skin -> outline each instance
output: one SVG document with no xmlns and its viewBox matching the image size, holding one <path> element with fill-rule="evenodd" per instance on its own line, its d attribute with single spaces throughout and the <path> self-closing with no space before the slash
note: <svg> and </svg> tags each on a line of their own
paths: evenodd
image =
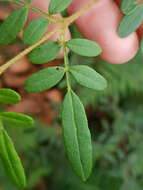
<svg viewBox="0 0 143 190">
<path fill-rule="evenodd" d="M 40 9 L 46 12 L 48 11 L 48 7 L 50 0 L 41 0 L 43 1 L 37 0 L 33 0 L 32 5 L 39 8 Z M 30 9 L 27 21 L 27 24 L 31 21 L 40 17 L 42 17 L 41 15 L 31 10 Z M 57 27 L 58 24 L 53 23 L 48 25 L 47 33 L 49 33 L 51 31 L 56 27 Z M 59 32 L 57 32 L 51 39 L 50 37 L 50 42 L 51 40 L 53 41 L 57 41 L 57 40 L 59 36 Z M 70 33 L 69 30 L 66 34 L 66 40 L 69 40 L 71 36 L 70 37 Z M 11 4 L 12 8 L 18 8 L 18 6 L 15 6 L 12 2 Z M 61 17 L 61 15 L 59 14 L 54 15 L 57 17 Z"/>
<path fill-rule="evenodd" d="M 138 33 L 133 33 L 129 36 L 125 38 L 121 38 L 118 36 L 117 29 L 120 22 L 123 16 L 119 8 L 120 1 L 116 0 L 116 2 L 112 0 L 101 0 L 97 3 L 96 3 L 94 7 L 78 18 L 75 22 L 81 32 L 87 39 L 95 41 L 101 46 L 103 51 L 101 55 L 102 58 L 110 63 L 117 64 L 121 64 L 126 62 L 132 59 L 136 54 L 138 50 L 139 46 L 139 38 L 137 34 Z M 73 0 L 72 4 L 69 6 L 68 11 L 69 14 L 72 14 L 81 8 L 89 2 L 89 0 L 84 0 L 80 1 L 78 0 Z M 47 2 L 49 0 L 33 0 L 32 4 L 41 9 L 45 11 L 47 11 L 48 7 Z M 28 22 L 34 19 L 39 17 L 39 16 L 36 12 L 31 11 L 29 15 Z M 56 26 L 52 24 L 48 27 L 48 32 Z M 57 39 L 59 34 L 57 33 L 52 40 L 56 40 Z M 71 33 L 67 32 L 67 40 L 70 39 L 70 34 Z M 56 15 L 59 16 L 61 15 Z M 141 36 L 141 31 L 140 34 Z"/>
<path fill-rule="evenodd" d="M 50 0 L 33 0 L 32 5 L 39 8 L 40 9 L 46 12 L 48 11 L 48 7 Z M 41 15 L 31 10 L 30 9 L 27 21 L 27 24 L 31 21 L 40 17 L 42 17 Z M 54 29 L 56 27 L 57 27 L 58 24 L 53 23 L 48 25 L 47 33 L 48 33 Z M 61 33 L 57 32 L 56 34 L 51 37 L 48 41 L 57 41 L 58 37 L 59 39 L 59 34 Z M 68 31 L 67 30 L 66 36 L 67 37 L 65 37 L 67 41 L 71 38 L 70 32 Z M 63 58 L 63 53 L 64 55 L 62 48 L 58 56 L 58 58 Z M 11 4 L 12 8 L 18 8 L 18 6 L 15 6 L 12 2 Z M 59 14 L 54 15 L 57 17 L 61 17 L 61 15 Z"/>
<path fill-rule="evenodd" d="M 84 35 L 86 37 L 91 40 L 95 41 L 101 45 L 103 51 L 101 57 L 105 60 L 111 63 L 119 64 L 124 63 L 128 61 L 134 57 L 137 52 L 138 48 L 138 38 L 136 33 L 131 34 L 131 35 L 126 38 L 121 38 L 118 36 L 117 29 L 120 22 L 122 18 L 122 15 L 116 3 L 112 0 L 101 0 L 89 11 L 87 12 L 83 15 L 77 20 L 76 19 L 76 23 L 80 30 Z M 87 4 L 88 0 L 76 1 L 78 0 L 73 0 L 73 2 L 69 8 L 68 10 L 70 14 L 72 14 L 82 7 L 86 4 Z"/>
</svg>

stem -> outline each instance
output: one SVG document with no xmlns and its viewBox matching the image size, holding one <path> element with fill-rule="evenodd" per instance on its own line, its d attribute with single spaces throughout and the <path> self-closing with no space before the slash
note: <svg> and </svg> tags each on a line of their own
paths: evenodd
<svg viewBox="0 0 143 190">
<path fill-rule="evenodd" d="M 38 8 L 33 6 L 30 4 L 26 2 L 18 1 L 14 1 L 14 2 L 11 0 L 12 2 L 18 5 L 23 7 L 27 5 L 28 5 L 28 8 L 31 9 L 37 13 L 43 16 L 48 18 L 49 20 L 50 21 L 55 23 L 59 22 L 57 23 L 62 22 L 63 19 L 62 18 L 58 18 L 54 16 L 53 16 L 46 12 Z"/>
<path fill-rule="evenodd" d="M 29 53 L 34 49 L 50 38 L 52 36 L 58 31 L 59 31 L 59 27 L 56 28 L 52 31 L 46 35 L 39 41 L 33 45 L 29 47 L 23 51 L 15 57 L 0 67 L 0 75 L 7 69 L 17 61 L 21 58 Z"/>
<path fill-rule="evenodd" d="M 65 68 L 66 76 L 67 88 L 69 92 L 71 89 L 71 87 L 69 75 L 69 65 L 68 54 L 67 49 L 68 48 L 64 47 L 64 60 Z"/>
<path fill-rule="evenodd" d="M 29 6 L 29 8 L 30 8 L 34 11 L 42 15 L 43 16 L 47 17 L 49 20 L 50 21 L 54 23 L 58 23 L 63 21 L 63 18 L 59 18 L 51 15 L 48 14 L 50 13 L 47 13 L 42 10 L 38 8 L 33 6 Z"/>
<path fill-rule="evenodd" d="M 25 4 L 25 2 L 20 1 L 16 1 L 10 0 L 11 2 L 23 7 Z"/>
<path fill-rule="evenodd" d="M 42 15 L 47 17 L 51 22 L 60 23 L 60 25 L 48 34 L 46 35 L 39 41 L 35 44 L 26 49 L 18 55 L 9 61 L 5 64 L 0 67 L 0 75 L 7 69 L 12 65 L 18 60 L 29 53 L 34 49 L 40 45 L 47 40 L 56 33 L 56 32 L 61 31 L 61 33 L 64 33 L 64 35 L 63 39 L 65 38 L 65 32 L 70 24 L 73 22 L 84 13 L 87 11 L 96 4 L 99 0 L 93 0 L 84 7 L 71 16 L 70 16 L 66 18 L 58 18 L 51 15 L 48 15 L 50 14 L 43 11 L 38 8 L 31 6 L 33 5 L 28 4 L 28 9 L 29 8 L 30 8 L 36 12 Z M 67 50 L 65 47 L 64 52 L 65 68 L 67 71 L 67 73 L 66 71 L 68 89 L 70 90 L 70 83 L 68 74 L 68 63 Z M 27 3 L 20 1 L 15 2 L 11 0 L 13 2 L 23 7 L 27 5 Z M 65 40 L 60 42 L 62 43 L 61 44 L 65 42 Z"/>
<path fill-rule="evenodd" d="M 48 13 L 47 13 L 40 9 L 36 7 L 32 6 L 30 6 L 31 9 L 36 12 L 42 15 L 43 16 L 44 16 L 48 17 Z"/>
<path fill-rule="evenodd" d="M 91 1 L 86 5 L 74 14 L 67 18 L 68 26 L 70 24 L 78 18 L 84 13 L 94 6 L 99 0 L 93 0 Z"/>
<path fill-rule="evenodd" d="M 93 0 L 90 2 L 85 6 L 78 11 L 76 13 L 72 15 L 67 18 L 58 18 L 40 9 L 29 4 L 28 7 L 29 8 L 38 13 L 42 15 L 43 16 L 47 17 L 51 22 L 58 23 L 63 23 L 67 25 L 67 26 L 71 24 L 73 22 L 84 13 L 94 6 L 99 0 Z M 18 5 L 23 6 L 27 4 L 21 1 L 18 2 L 13 2 L 16 3 Z"/>
</svg>

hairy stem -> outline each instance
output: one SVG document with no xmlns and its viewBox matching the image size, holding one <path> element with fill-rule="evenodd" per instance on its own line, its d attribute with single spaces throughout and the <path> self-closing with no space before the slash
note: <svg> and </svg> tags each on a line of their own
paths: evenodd
<svg viewBox="0 0 143 190">
<path fill-rule="evenodd" d="M 46 35 L 39 41 L 33 45 L 29 47 L 23 51 L 15 57 L 0 67 L 0 74 L 1 74 L 12 65 L 21 58 L 29 53 L 34 49 L 40 45 L 47 40 L 57 32 L 59 31 L 59 27 L 56 28 L 52 31 Z"/>
<path fill-rule="evenodd" d="M 54 35 L 56 32 L 61 31 L 61 33 L 64 33 L 64 35 L 63 39 L 65 39 L 65 32 L 70 24 L 76 20 L 78 18 L 84 13 L 94 6 L 99 0 L 91 0 L 87 5 L 78 11 L 74 14 L 66 18 L 58 18 L 43 11 L 38 8 L 31 6 L 33 5 L 28 4 L 28 7 L 29 8 L 30 8 L 36 12 L 42 15 L 43 16 L 47 17 L 51 22 L 54 22 L 59 23 L 59 26 L 52 31 L 48 34 L 47 34 L 40 40 L 35 44 L 29 47 L 23 51 L 18 55 L 0 67 L 0 75 L 7 69 L 12 65 L 18 60 L 29 53 L 34 49 L 40 45 Z M 64 55 L 65 65 L 66 69 L 68 69 L 68 61 L 67 52 L 67 48 L 65 48 L 64 51 L 65 51 Z M 22 7 L 27 5 L 27 3 L 21 2 L 23 1 L 15 1 L 16 4 L 22 6 Z M 60 42 L 62 43 L 61 44 L 65 42 L 65 40 L 64 40 Z M 70 87 L 68 83 L 68 87 L 70 90 Z M 67 73 L 67 78 L 69 78 L 68 75 Z"/>
<path fill-rule="evenodd" d="M 93 0 L 91 1 L 86 5 L 74 14 L 68 17 L 67 20 L 68 25 L 75 21 L 77 19 L 83 14 L 94 6 L 99 0 Z"/>
<path fill-rule="evenodd" d="M 63 21 L 63 18 L 59 18 L 55 16 L 49 15 L 49 13 L 47 13 L 42 10 L 38 8 L 33 6 L 29 6 L 29 8 L 30 8 L 34 11 L 38 13 L 43 16 L 47 17 L 49 20 L 50 21 L 54 23 L 59 23 Z"/>
<path fill-rule="evenodd" d="M 48 20 L 54 23 L 57 23 L 58 21 L 58 23 L 62 21 L 64 19 L 60 18 L 59 18 L 55 16 L 49 14 L 49 13 L 42 10 L 37 7 L 32 6 L 31 4 L 26 2 L 20 1 L 14 1 L 14 2 L 11 0 L 12 2 L 22 7 L 28 6 L 26 7 L 29 9 L 31 9 L 37 13 L 45 17 L 47 17 Z"/>
<path fill-rule="evenodd" d="M 15 1 L 11 0 L 9 1 L 23 7 L 25 4 L 25 2 L 19 1 Z"/>
</svg>

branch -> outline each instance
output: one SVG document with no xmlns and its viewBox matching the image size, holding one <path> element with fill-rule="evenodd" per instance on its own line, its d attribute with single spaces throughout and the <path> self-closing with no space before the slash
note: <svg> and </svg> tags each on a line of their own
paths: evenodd
<svg viewBox="0 0 143 190">
<path fill-rule="evenodd" d="M 21 58 L 29 53 L 34 49 L 40 45 L 47 40 L 57 32 L 60 30 L 58 26 L 57 28 L 56 28 L 52 31 L 46 35 L 39 41 L 33 45 L 29 47 L 16 56 L 12 59 L 0 67 L 0 75 L 7 69 L 17 61 Z"/>
</svg>

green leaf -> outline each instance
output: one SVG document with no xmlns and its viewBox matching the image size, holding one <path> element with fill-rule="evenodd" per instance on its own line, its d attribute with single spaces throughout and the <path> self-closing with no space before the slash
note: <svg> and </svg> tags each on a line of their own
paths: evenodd
<svg viewBox="0 0 143 190">
<path fill-rule="evenodd" d="M 20 2 L 20 0 L 10 0 L 8 1 L 16 2 Z"/>
<path fill-rule="evenodd" d="M 141 5 L 133 11 L 130 15 L 126 15 L 122 20 L 119 26 L 118 31 L 119 35 L 122 37 L 126 37 L 136 30 L 141 24 L 143 20 L 143 5 Z"/>
<path fill-rule="evenodd" d="M 136 4 L 136 1 L 138 0 L 123 0 L 121 5 L 121 9 L 124 14 L 131 14 L 132 12 L 132 10 L 133 12 L 136 7 L 137 9 L 137 6 L 140 6 Z"/>
<path fill-rule="evenodd" d="M 2 88 L 1 90 L 0 88 L 0 102 L 6 104 L 18 104 L 16 103 L 20 102 L 21 98 L 19 94 L 13 90 L 9 89 Z"/>
<path fill-rule="evenodd" d="M 15 2 L 19 2 L 21 0 L 0 0 L 0 2 L 12 2 L 10 1 Z"/>
<path fill-rule="evenodd" d="M 99 55 L 101 52 L 102 51 L 99 45 L 95 42 L 89 40 L 83 39 L 71 39 L 73 40 L 69 40 L 67 43 L 67 47 L 75 53 L 76 53 L 82 56 L 93 57 Z"/>
<path fill-rule="evenodd" d="M 61 0 L 51 0 L 49 6 L 49 12 L 52 14 L 54 14 L 62 12 L 64 10 L 71 4 L 72 0 L 63 0 L 65 1 Z"/>
<path fill-rule="evenodd" d="M 0 128 L 0 157 L 2 161 L 3 165 L 8 176 L 10 177 L 14 184 L 15 184 L 21 188 L 24 188 L 26 185 L 26 180 L 24 170 L 20 160 L 12 142 L 12 141 L 5 130 L 2 128 Z"/>
<path fill-rule="evenodd" d="M 30 23 L 26 28 L 24 31 L 23 36 L 23 42 L 28 45 L 31 45 L 37 42 L 38 41 L 39 41 L 46 31 L 48 26 L 48 22 L 47 18 L 39 18 L 37 19 L 36 19 L 31 22 Z"/>
<path fill-rule="evenodd" d="M 34 0 L 25 0 L 29 3 L 30 3 Z"/>
<path fill-rule="evenodd" d="M 19 2 L 24 5 L 24 2 L 22 2 L 19 0 L 8 0 L 14 2 Z"/>
<path fill-rule="evenodd" d="M 25 84 L 25 89 L 29 92 L 39 92 L 44 91 L 48 89 L 49 89 L 57 84 L 63 77 L 65 72 L 63 67 L 49 67 L 45 69 L 43 69 L 29 77 Z"/>
<path fill-rule="evenodd" d="M 0 25 L 0 45 L 6 45 L 12 42 L 16 37 L 20 31 L 23 27 L 25 23 L 27 18 L 28 10 L 25 8 L 20 8 L 10 14 L 10 16 L 8 16 L 4 22 Z"/>
<path fill-rule="evenodd" d="M 78 176 L 83 180 L 85 181 L 89 176 L 91 172 L 92 166 L 92 148 L 90 132 L 88 128 L 87 118 L 85 113 L 84 108 L 77 95 L 73 92 L 68 92 L 65 97 L 63 104 L 62 111 L 62 115 L 63 131 L 65 147 L 67 154 L 69 160 L 73 169 Z"/>
<path fill-rule="evenodd" d="M 142 37 L 141 44 L 141 51 L 143 54 L 143 39 Z"/>
<path fill-rule="evenodd" d="M 61 48 L 57 42 L 49 42 L 45 43 L 32 51 L 29 56 L 30 61 L 33 63 L 39 64 L 46 63 L 55 59 L 57 56 Z"/>
<path fill-rule="evenodd" d="M 20 113 L 12 112 L 2 112 L 1 114 L 0 112 L 0 117 L 2 121 L 8 123 L 10 125 L 19 126 L 17 127 L 22 127 L 26 128 L 24 127 L 29 127 L 33 126 L 34 122 L 32 118 L 31 117 Z"/>
<path fill-rule="evenodd" d="M 87 66 L 81 65 L 79 66 L 74 66 L 70 67 L 70 70 L 69 70 L 74 77 L 77 81 L 80 84 L 86 87 L 96 90 L 103 90 L 107 87 L 107 83 L 106 81 L 101 75 L 91 68 Z"/>
</svg>

